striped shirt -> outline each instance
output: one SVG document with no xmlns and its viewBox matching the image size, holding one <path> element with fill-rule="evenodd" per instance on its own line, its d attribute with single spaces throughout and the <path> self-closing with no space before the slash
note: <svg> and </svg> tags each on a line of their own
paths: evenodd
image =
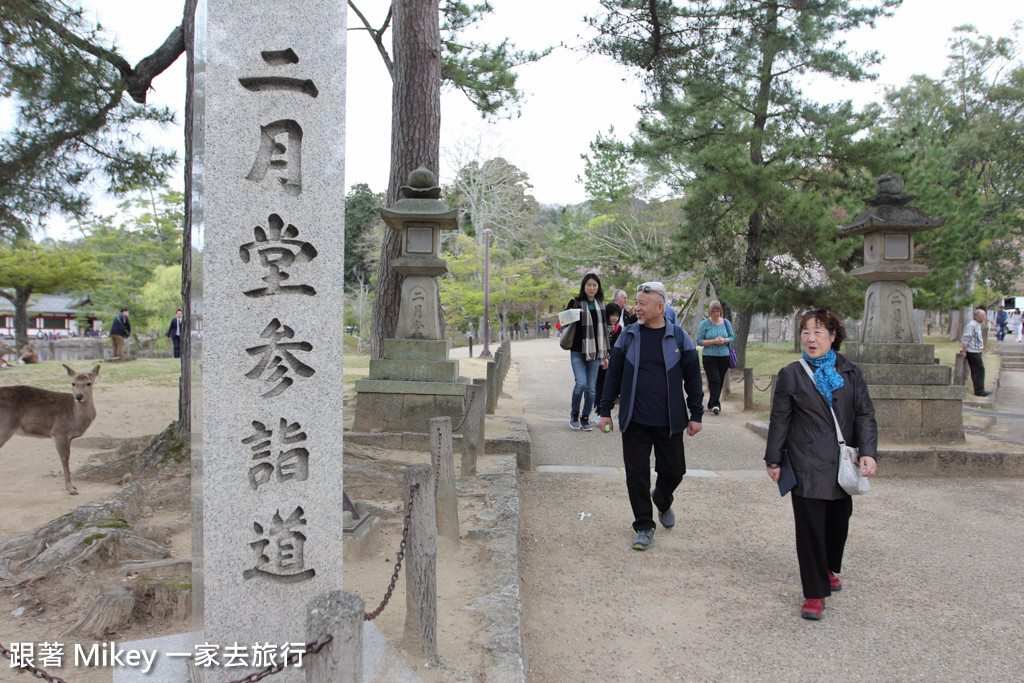
<svg viewBox="0 0 1024 683">
<path fill-rule="evenodd" d="M 961 343 L 968 353 L 982 353 L 984 346 L 984 340 L 980 323 L 976 320 L 972 319 L 965 328 L 961 339 Z"/>
</svg>

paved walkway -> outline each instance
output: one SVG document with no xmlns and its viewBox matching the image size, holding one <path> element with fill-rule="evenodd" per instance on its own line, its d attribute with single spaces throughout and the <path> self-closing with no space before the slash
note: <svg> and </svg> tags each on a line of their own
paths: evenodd
<svg viewBox="0 0 1024 683">
<path fill-rule="evenodd" d="M 872 494 L 857 500 L 843 576 L 847 589 L 830 599 L 823 622 L 799 620 L 800 592 L 788 499 L 781 499 L 762 470 L 763 439 L 744 427 L 747 418 L 736 398 L 725 402 L 721 416 L 706 415 L 703 432 L 685 442 L 688 469 L 675 506 L 679 522 L 673 531 L 658 530 L 650 552 L 630 551 L 631 519 L 621 466 L 620 435 L 573 431 L 567 425 L 572 381 L 567 354 L 553 338 L 512 342 L 518 385 L 505 384 L 523 410 L 533 444 L 534 471 L 521 474 L 523 620 L 531 681 L 622 680 L 1022 680 L 1019 629 L 1024 620 L 1024 577 L 1018 567 L 1024 540 L 1024 480 L 1008 478 L 877 479 Z M 993 408 L 1006 439 L 1021 433 L 1024 404 L 1024 372 L 1005 373 Z"/>
</svg>

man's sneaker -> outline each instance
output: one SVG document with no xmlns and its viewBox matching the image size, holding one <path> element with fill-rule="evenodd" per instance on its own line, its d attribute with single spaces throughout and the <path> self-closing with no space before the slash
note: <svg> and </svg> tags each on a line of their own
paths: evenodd
<svg viewBox="0 0 1024 683">
<path fill-rule="evenodd" d="M 632 544 L 632 549 L 642 551 L 647 550 L 653 540 L 654 530 L 650 529 L 651 530 L 642 530 L 638 532 Z"/>
<path fill-rule="evenodd" d="M 573 429 L 577 429 L 577 430 L 581 428 L 581 424 L 580 420 L 579 411 L 571 411 L 569 426 Z"/>
<path fill-rule="evenodd" d="M 663 512 L 658 511 L 658 518 L 662 525 L 667 529 L 672 528 L 675 524 L 675 518 L 674 513 L 670 507 L 669 509 Z M 655 491 L 651 490 L 652 503 Z"/>
<path fill-rule="evenodd" d="M 829 576 L 831 591 L 836 592 L 842 590 L 842 583 L 839 577 L 830 571 Z"/>
<path fill-rule="evenodd" d="M 580 419 L 580 423 L 583 431 L 592 431 L 592 426 L 590 422 L 589 415 L 583 415 Z"/>
<path fill-rule="evenodd" d="M 825 603 L 824 599 L 807 599 L 801 609 L 801 617 L 806 619 L 815 620 L 820 620 L 822 617 L 822 613 Z"/>
</svg>

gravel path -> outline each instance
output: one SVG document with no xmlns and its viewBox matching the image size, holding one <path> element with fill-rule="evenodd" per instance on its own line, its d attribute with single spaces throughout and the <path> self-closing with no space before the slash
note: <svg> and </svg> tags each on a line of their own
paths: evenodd
<svg viewBox="0 0 1024 683">
<path fill-rule="evenodd" d="M 747 419 L 735 398 L 725 403 L 722 416 L 708 416 L 702 433 L 685 440 L 689 474 L 680 486 L 675 507 L 678 523 L 671 532 L 658 527 L 651 551 L 631 551 L 631 516 L 622 473 L 619 435 L 570 431 L 567 422 L 572 381 L 567 354 L 553 338 L 514 342 L 513 359 L 518 365 L 517 399 L 522 401 L 534 448 L 534 470 L 521 475 L 522 570 L 524 622 L 530 681 L 692 680 L 995 681 L 1024 680 L 1020 630 L 1024 620 L 1024 577 L 1019 566 L 1024 546 L 1024 480 L 1013 478 L 885 479 L 884 462 L 871 494 L 855 502 L 841 592 L 829 599 L 822 622 L 799 619 L 801 597 L 789 500 L 781 498 L 760 467 L 764 441 L 742 426 Z M 543 465 L 618 467 L 606 474 L 572 474 L 544 471 Z"/>
</svg>

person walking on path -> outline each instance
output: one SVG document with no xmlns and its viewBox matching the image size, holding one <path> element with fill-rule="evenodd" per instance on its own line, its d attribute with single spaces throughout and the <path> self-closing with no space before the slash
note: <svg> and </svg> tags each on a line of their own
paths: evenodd
<svg viewBox="0 0 1024 683">
<path fill-rule="evenodd" d="M 182 320 L 183 314 L 182 309 L 178 309 L 175 316 L 171 321 L 166 336 L 171 339 L 173 348 L 173 358 L 180 358 L 180 344 Z"/>
<path fill-rule="evenodd" d="M 724 316 L 722 305 L 718 300 L 712 300 L 708 307 L 708 317 L 699 324 L 695 342 L 702 350 L 702 362 L 708 382 L 708 410 L 717 416 L 721 410 L 720 396 L 725 376 L 729 369 L 730 349 L 735 340 L 731 324 Z"/>
<path fill-rule="evenodd" d="M 573 324 L 575 329 L 570 352 L 570 359 L 575 381 L 571 400 L 570 425 L 571 429 L 593 430 L 589 419 L 595 400 L 597 374 L 599 368 L 607 368 L 609 354 L 608 350 L 607 321 L 600 280 L 596 274 L 589 273 L 582 279 L 579 294 L 567 303 L 566 309 L 580 309 L 580 319 Z"/>
<path fill-rule="evenodd" d="M 1020 308 L 1015 308 L 1014 311 L 1010 317 L 1010 329 L 1015 335 L 1015 342 L 1022 342 L 1022 334 L 1024 334 L 1024 319 L 1022 319 Z"/>
<path fill-rule="evenodd" d="M 981 323 L 987 318 L 984 309 L 975 309 L 974 317 L 965 327 L 961 339 L 962 349 L 970 369 L 975 395 L 982 397 L 988 396 L 992 393 L 985 390 L 985 371 L 983 359 L 984 338 Z"/>
<path fill-rule="evenodd" d="M 650 546 L 656 526 L 652 510 L 657 507 L 659 520 L 667 530 L 675 525 L 675 517 L 672 508 L 675 492 L 686 472 L 683 431 L 692 437 L 702 430 L 703 396 L 700 368 L 696 347 L 690 337 L 680 326 L 667 323 L 665 316 L 667 292 L 662 282 L 647 282 L 637 288 L 636 307 L 638 321 L 625 329 L 613 348 L 600 405 L 599 430 L 603 433 L 611 431 L 611 410 L 616 398 L 620 400 L 619 419 L 628 494 L 634 518 L 633 526 L 636 536 L 631 547 L 642 552 Z M 653 492 L 650 487 L 650 458 L 652 447 L 655 455 L 656 484 Z"/>
<path fill-rule="evenodd" d="M 803 359 L 780 369 L 773 398 L 764 460 L 769 478 L 779 483 L 782 463 L 787 456 L 796 480 L 791 496 L 795 525 L 797 557 L 805 601 L 801 609 L 801 617 L 813 620 L 821 619 L 826 597 L 842 589 L 840 574 L 852 509 L 852 499 L 837 483 L 840 452 L 836 427 L 837 422 L 847 445 L 859 448 L 859 464 L 863 476 L 874 476 L 877 466 L 877 425 L 867 387 L 859 368 L 837 353 L 845 337 L 845 330 L 840 320 L 829 311 L 822 309 L 803 313 L 799 325 Z M 813 382 L 807 371 L 813 367 Z"/>
<path fill-rule="evenodd" d="M 127 308 L 122 308 L 114 319 L 110 331 L 113 349 L 113 360 L 121 359 L 124 352 L 127 338 L 130 336 L 131 328 Z"/>
<path fill-rule="evenodd" d="M 996 335 L 997 341 L 1002 342 L 1005 338 L 1007 319 L 1007 315 L 1004 307 L 1000 305 L 996 317 Z"/>
</svg>

